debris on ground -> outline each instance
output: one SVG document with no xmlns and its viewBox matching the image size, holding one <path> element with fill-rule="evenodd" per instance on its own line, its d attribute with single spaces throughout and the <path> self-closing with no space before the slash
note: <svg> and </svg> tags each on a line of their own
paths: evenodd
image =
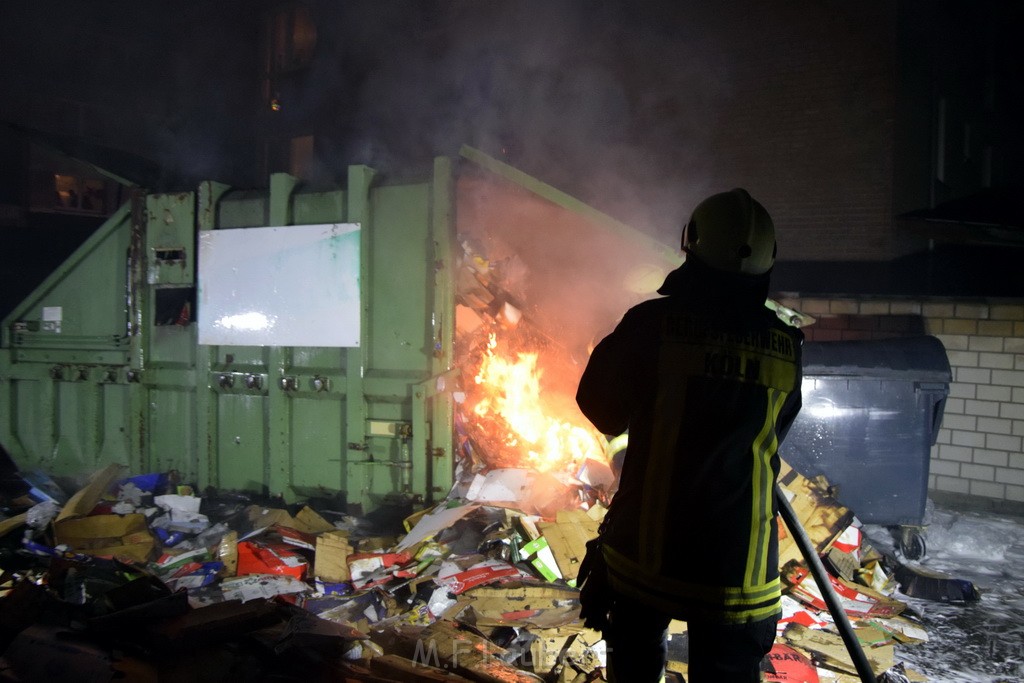
<svg viewBox="0 0 1024 683">
<path fill-rule="evenodd" d="M 310 676 L 355 681 L 602 681 L 606 662 L 602 634 L 582 627 L 575 580 L 587 541 L 594 537 L 605 508 L 600 495 L 581 482 L 557 481 L 557 510 L 528 496 L 532 473 L 517 469 L 490 469 L 468 497 L 454 496 L 404 518 L 400 529 L 382 528 L 339 512 L 212 491 L 200 497 L 169 473 L 127 476 L 119 466 L 111 464 L 71 496 L 55 497 L 25 483 L 25 494 L 6 500 L 7 517 L 0 522 L 0 675 L 11 682 L 67 675 L 86 680 L 219 680 L 243 675 L 246 680 L 308 680 Z M 785 467 L 780 484 L 832 575 L 833 585 L 877 676 L 895 670 L 898 648 L 925 641 L 928 635 L 903 602 L 893 597 L 897 582 L 941 600 L 976 598 L 973 586 L 911 570 L 867 546 L 852 513 L 834 500 L 824 479 L 808 479 Z M 819 681 L 856 681 L 856 671 L 819 591 L 787 534 L 781 531 L 780 556 L 785 588 L 776 649 L 765 660 L 765 681 L 796 680 L 790 672 L 812 668 Z M 685 675 L 685 624 L 672 622 L 669 667 Z M 900 680 L 927 680 L 913 671 L 899 670 Z"/>
</svg>

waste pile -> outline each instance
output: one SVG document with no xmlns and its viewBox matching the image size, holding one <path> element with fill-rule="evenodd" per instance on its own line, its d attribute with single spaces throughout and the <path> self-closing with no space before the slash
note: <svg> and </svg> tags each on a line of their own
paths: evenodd
<svg viewBox="0 0 1024 683">
<path fill-rule="evenodd" d="M 406 516 L 389 534 L 370 517 L 355 518 L 336 511 L 212 491 L 199 495 L 167 473 L 126 476 L 120 465 L 107 466 L 70 497 L 38 471 L 23 476 L 24 492 L 3 502 L 10 515 L 0 522 L 0 675 L 5 680 L 178 680 L 514 681 L 603 681 L 606 655 L 601 634 L 580 625 L 576 576 L 588 540 L 597 534 L 611 468 L 589 461 L 574 483 L 524 468 L 498 468 L 478 473 L 444 501 Z M 866 545 L 853 513 L 835 501 L 824 479 L 810 480 L 785 467 L 780 486 L 832 575 L 832 581 L 876 675 L 894 680 L 927 680 L 897 664 L 897 649 L 924 641 L 928 636 L 895 593 L 900 565 Z M 764 681 L 857 681 L 856 672 L 819 592 L 789 534 L 780 530 L 780 560 L 786 585 L 776 648 L 765 661 Z M 672 622 L 669 667 L 686 674 L 685 623 Z M 935 599 L 975 599 L 967 589 Z"/>
</svg>

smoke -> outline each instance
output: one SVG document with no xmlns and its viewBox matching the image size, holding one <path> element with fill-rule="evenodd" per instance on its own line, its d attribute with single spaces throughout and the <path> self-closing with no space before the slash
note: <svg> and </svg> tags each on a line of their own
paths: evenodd
<svg viewBox="0 0 1024 683">
<path fill-rule="evenodd" d="M 593 345 L 609 332 L 628 307 L 650 296 L 674 263 L 665 258 L 662 250 L 651 248 L 647 240 L 626 228 L 616 229 L 560 206 L 486 173 L 461 176 L 457 189 L 457 224 L 461 242 L 486 257 L 497 274 L 497 279 L 532 328 L 539 331 L 577 365 L 566 383 L 574 385 Z M 637 287 L 637 270 L 645 270 L 647 289 Z M 565 369 L 547 368 L 548 380 L 553 372 Z"/>
<path fill-rule="evenodd" d="M 463 143 L 478 147 L 669 244 L 676 244 L 683 216 L 707 190 L 717 110 L 729 90 L 725 53 L 705 36 L 710 16 L 698 3 L 638 3 L 522 1 L 486 3 L 450 0 L 439 2 L 338 3 L 320 19 L 340 29 L 339 58 L 360 70 L 346 97 L 351 131 L 345 155 L 380 169 L 400 168 L 437 154 L 454 154 Z"/>
<path fill-rule="evenodd" d="M 727 51 L 710 37 L 724 20 L 698 2 L 634 3 L 546 1 L 486 2 L 461 0 L 324 3 L 316 23 L 337 34 L 335 76 L 321 67 L 310 83 L 309 103 L 333 89 L 345 92 L 339 103 L 349 127 L 342 160 L 365 163 L 386 174 L 428 162 L 434 155 L 455 155 L 462 144 L 474 146 L 618 219 L 672 249 L 689 210 L 708 191 L 715 164 L 713 145 L 723 102 L 731 96 Z M 668 269 L 664 259 L 641 244 L 582 225 L 566 211 L 547 208 L 536 197 L 498 194 L 460 199 L 459 230 L 479 231 L 491 259 L 519 258 L 528 274 L 528 316 L 578 355 L 612 326 L 628 305 L 650 296 L 660 280 L 640 293 L 637 279 L 658 280 Z M 479 186 L 466 184 L 459 193 L 479 192 Z"/>
</svg>

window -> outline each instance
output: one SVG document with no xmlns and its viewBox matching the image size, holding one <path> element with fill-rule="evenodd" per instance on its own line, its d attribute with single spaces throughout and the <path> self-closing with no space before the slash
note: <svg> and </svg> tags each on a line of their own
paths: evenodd
<svg viewBox="0 0 1024 683">
<path fill-rule="evenodd" d="M 30 152 L 30 210 L 34 212 L 51 212 L 103 216 L 111 214 L 126 198 L 126 193 L 121 185 L 102 175 L 89 165 L 76 160 L 42 148 L 33 147 Z"/>
<path fill-rule="evenodd" d="M 303 4 L 293 3 L 280 7 L 268 15 L 265 27 L 264 81 L 263 88 L 264 99 L 269 109 L 274 112 L 280 111 L 283 107 L 281 92 L 282 87 L 287 88 L 287 82 L 292 73 L 308 67 L 312 61 L 317 39 L 317 32 L 308 8 Z"/>
<path fill-rule="evenodd" d="M 103 181 L 95 179 L 82 178 L 75 176 L 56 173 L 53 176 L 53 184 L 55 195 L 55 209 L 72 212 L 105 213 L 105 189 Z"/>
<path fill-rule="evenodd" d="M 269 36 L 270 47 L 269 52 L 270 61 L 267 70 L 270 75 L 308 66 L 312 58 L 317 36 L 315 26 L 312 21 L 307 7 L 296 4 L 281 9 L 274 13 L 270 19 Z"/>
</svg>

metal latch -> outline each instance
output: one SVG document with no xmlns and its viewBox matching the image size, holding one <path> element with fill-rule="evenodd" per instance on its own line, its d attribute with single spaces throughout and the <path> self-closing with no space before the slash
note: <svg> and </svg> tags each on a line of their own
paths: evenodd
<svg viewBox="0 0 1024 683">
<path fill-rule="evenodd" d="M 412 438 L 413 433 L 412 424 L 407 422 L 384 421 L 378 420 L 368 420 L 366 424 L 366 432 L 367 436 L 406 439 Z"/>
</svg>

